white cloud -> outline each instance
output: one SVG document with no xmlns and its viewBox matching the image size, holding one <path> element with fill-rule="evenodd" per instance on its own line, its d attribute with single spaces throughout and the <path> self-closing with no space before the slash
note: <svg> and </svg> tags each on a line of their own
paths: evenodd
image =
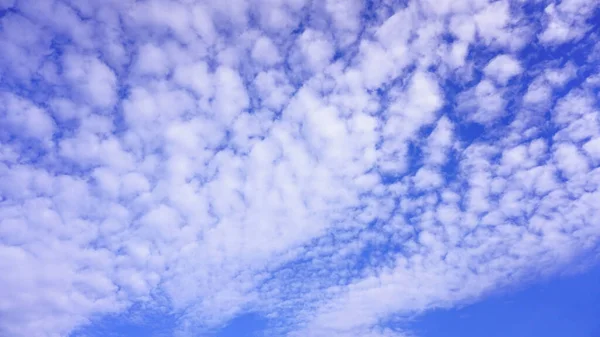
<svg viewBox="0 0 600 337">
<path fill-rule="evenodd" d="M 588 170 L 588 163 L 586 159 L 578 150 L 574 145 L 561 143 L 556 146 L 554 153 L 554 157 L 558 168 L 559 168 L 568 176 L 570 176 L 581 173 L 586 173 Z"/>
<path fill-rule="evenodd" d="M 404 96 L 393 102 L 388 111 L 389 117 L 383 129 L 384 142 L 382 147 L 380 163 L 381 167 L 384 171 L 394 171 L 401 172 L 406 169 L 407 141 L 413 138 L 418 131 L 424 126 L 431 124 L 435 121 L 435 112 L 441 108 L 443 97 L 437 82 L 432 76 L 421 72 L 417 72 L 411 78 L 407 90 Z"/>
<path fill-rule="evenodd" d="M 302 64 L 312 71 L 319 71 L 329 64 L 335 53 L 335 48 L 323 33 L 315 30 L 308 29 L 302 33 L 298 39 L 298 47 L 302 54 Z"/>
<path fill-rule="evenodd" d="M 353 42 L 354 42 L 361 27 L 361 20 L 360 16 L 363 3 L 357 0 L 346 1 L 344 0 L 327 0 L 325 6 L 332 18 L 333 24 L 337 31 L 338 38 L 343 46 Z"/>
<path fill-rule="evenodd" d="M 469 118 L 479 123 L 486 124 L 494 121 L 500 117 L 504 112 L 504 108 L 506 103 L 503 95 L 503 91 L 495 86 L 490 80 L 483 80 L 470 90 L 464 92 L 459 95 L 459 110 L 467 111 L 470 113 Z"/>
<path fill-rule="evenodd" d="M 279 0 L 200 2 L 162 0 L 59 2 L 3 1 L 2 6 L 17 6 L 2 16 L 0 63 L 0 312 L 0 336 L 67 336 L 106 314 L 122 314 L 133 306 L 167 311 L 181 317 L 173 334 L 196 335 L 218 328 L 237 315 L 253 311 L 271 318 L 272 328 L 266 335 L 399 337 L 411 332 L 389 329 L 388 320 L 474 301 L 503 286 L 516 285 L 529 275 L 562 270 L 578 254 L 596 247 L 600 239 L 598 199 L 600 154 L 596 80 L 588 76 L 595 64 L 581 65 L 566 52 L 557 61 L 551 52 L 538 57 L 522 57 L 526 50 L 543 51 L 537 43 L 521 49 L 535 34 L 544 44 L 586 39 L 577 52 L 585 54 L 595 42 L 584 34 L 592 25 L 584 22 L 596 6 L 584 1 L 561 1 L 535 22 L 507 1 L 412 1 L 405 5 L 383 2 L 371 8 L 359 1 L 308 2 Z"/>
<path fill-rule="evenodd" d="M 527 151 L 527 147 L 523 145 L 520 145 L 513 148 L 504 151 L 502 155 L 502 164 L 514 168 L 523 165 L 526 160 L 528 155 Z"/>
<path fill-rule="evenodd" d="M 555 4 L 549 4 L 544 11 L 546 15 L 546 26 L 544 31 L 539 35 L 539 39 L 544 43 L 551 44 L 563 43 L 572 40 L 579 40 L 591 27 L 586 23 L 586 19 L 592 14 L 597 5 L 593 1 L 581 0 L 567 0 L 561 2 L 558 6 Z"/>
<path fill-rule="evenodd" d="M 496 41 L 501 42 L 508 36 L 506 29 L 510 19 L 509 1 L 496 1 L 482 8 L 474 17 L 477 27 L 478 36 L 483 39 L 486 43 L 490 44 Z"/>
<path fill-rule="evenodd" d="M 523 98 L 526 104 L 537 105 L 541 105 L 546 106 L 551 99 L 552 91 L 550 86 L 542 80 L 537 79 L 530 84 L 526 93 Z"/>
<path fill-rule="evenodd" d="M 286 76 L 282 72 L 271 70 L 267 72 L 261 72 L 255 77 L 254 82 L 258 92 L 258 94 L 262 101 L 262 105 L 267 108 L 277 111 L 279 110 L 289 101 L 290 95 L 293 89 L 290 85 Z"/>
<path fill-rule="evenodd" d="M 545 72 L 545 77 L 548 82 L 554 86 L 560 87 L 567 83 L 571 79 L 576 75 L 576 70 L 575 66 L 571 63 L 567 63 L 566 65 L 561 68 L 557 69 L 547 69 Z"/>
<path fill-rule="evenodd" d="M 471 16 L 463 15 L 456 15 L 451 18 L 449 26 L 451 32 L 457 37 L 461 40 L 468 43 L 472 42 L 475 36 L 476 30 L 476 26 Z"/>
<path fill-rule="evenodd" d="M 448 157 L 448 153 L 453 145 L 454 137 L 454 125 L 446 116 L 442 116 L 438 121 L 435 128 L 428 138 L 427 148 L 424 150 L 427 154 L 426 162 L 432 164 L 436 165 L 444 164 Z"/>
<path fill-rule="evenodd" d="M 111 108 L 117 97 L 117 80 L 113 71 L 105 64 L 93 56 L 86 56 L 75 54 L 66 54 L 63 59 L 63 63 L 65 70 L 65 76 L 77 90 L 81 92 L 85 101 L 90 103 L 90 105 L 105 109 Z"/>
<path fill-rule="evenodd" d="M 277 48 L 273 43 L 268 37 L 260 37 L 256 42 L 252 50 L 252 57 L 258 62 L 266 65 L 271 66 L 280 61 L 280 57 Z"/>
<path fill-rule="evenodd" d="M 43 61 L 44 50 L 50 45 L 49 36 L 41 27 L 25 17 L 16 13 L 8 13 L 3 16 L 2 29 L 0 33 L 0 37 L 3 47 L 0 52 L 3 58 L 2 69 L 4 73 L 3 77 L 10 73 L 22 80 L 27 80 L 40 68 Z"/>
<path fill-rule="evenodd" d="M 415 174 L 414 180 L 415 188 L 425 190 L 439 187 L 443 184 L 443 180 L 440 174 L 430 169 L 422 168 Z"/>
<path fill-rule="evenodd" d="M 375 89 L 387 82 L 397 74 L 394 63 L 391 56 L 378 44 L 366 41 L 362 41 L 361 44 L 360 51 L 363 57 L 361 64 L 361 75 L 363 79 L 363 84 L 366 88 Z"/>
<path fill-rule="evenodd" d="M 164 76 L 168 72 L 170 63 L 167 56 L 164 51 L 160 47 L 150 43 L 140 46 L 136 59 L 136 70 L 140 72 L 140 74 L 145 75 L 151 75 Z"/>
<path fill-rule="evenodd" d="M 181 85 L 181 86 L 194 92 L 200 99 L 207 100 L 213 96 L 214 89 L 212 85 L 212 76 L 209 72 L 207 63 L 201 62 L 196 62 L 198 63 L 178 65 L 174 72 L 173 77 L 177 84 Z"/>
<path fill-rule="evenodd" d="M 468 43 L 462 42 L 456 42 L 452 44 L 450 51 L 450 63 L 453 67 L 457 68 L 461 67 L 465 65 L 467 54 L 468 56 L 469 47 Z"/>
<path fill-rule="evenodd" d="M 212 106 L 216 115 L 225 125 L 229 125 L 238 114 L 248 107 L 249 101 L 245 87 L 239 75 L 232 69 L 225 67 L 220 67 L 215 74 L 215 97 Z"/>
<path fill-rule="evenodd" d="M 583 148 L 590 156 L 596 160 L 600 160 L 600 138 L 594 138 L 583 145 Z"/>
<path fill-rule="evenodd" d="M 484 73 L 489 77 L 498 82 L 499 84 L 504 85 L 513 77 L 521 73 L 522 69 L 518 61 L 513 57 L 509 55 L 504 54 L 495 57 L 488 63 L 484 69 Z"/>
<path fill-rule="evenodd" d="M 28 137 L 36 138 L 43 141 L 48 141 L 55 130 L 55 125 L 51 117 L 42 109 L 31 102 L 21 97 L 16 96 L 10 93 L 0 93 L 0 111 L 2 111 L 3 119 L 0 119 L 1 124 L 7 123 L 6 128 L 15 132 L 19 135 L 24 135 Z"/>
</svg>

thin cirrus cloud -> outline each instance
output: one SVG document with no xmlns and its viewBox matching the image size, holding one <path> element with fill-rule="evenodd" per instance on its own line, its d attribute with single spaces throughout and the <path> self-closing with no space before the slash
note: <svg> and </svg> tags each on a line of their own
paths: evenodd
<svg viewBox="0 0 600 337">
<path fill-rule="evenodd" d="M 69 336 L 103 316 L 126 314 L 133 306 L 178 317 L 171 333 L 185 336 L 214 329 L 249 311 L 266 318 L 268 335 L 307 336 L 401 336 L 411 333 L 386 324 L 400 317 L 477 300 L 494 290 L 566 268 L 574 259 L 597 248 L 600 237 L 600 162 L 598 2 L 576 0 L 523 2 L 517 1 L 287 1 L 14 1 L 0 2 L 0 336 Z"/>
</svg>

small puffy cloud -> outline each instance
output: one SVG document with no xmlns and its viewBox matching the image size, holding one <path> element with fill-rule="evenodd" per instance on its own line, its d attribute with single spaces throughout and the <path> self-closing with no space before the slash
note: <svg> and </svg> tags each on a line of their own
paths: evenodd
<svg viewBox="0 0 600 337">
<path fill-rule="evenodd" d="M 421 116 L 427 116 L 440 109 L 443 103 L 443 95 L 435 78 L 429 74 L 421 72 L 417 72 L 411 79 L 409 85 L 408 94 L 410 98 L 409 109 L 415 109 L 410 112 L 414 112 L 415 114 Z"/>
<path fill-rule="evenodd" d="M 312 71 L 320 71 L 329 64 L 333 57 L 335 52 L 335 48 L 326 36 L 321 32 L 309 29 L 301 34 L 297 41 L 299 49 L 302 55 L 302 64 Z"/>
<path fill-rule="evenodd" d="M 370 89 L 375 89 L 387 82 L 396 74 L 395 65 L 390 54 L 379 44 L 368 41 L 361 41 L 360 52 L 362 57 L 360 67 L 361 67 L 362 85 Z"/>
<path fill-rule="evenodd" d="M 500 117 L 504 112 L 506 102 L 503 96 L 503 91 L 495 86 L 490 80 L 483 80 L 474 87 L 462 93 L 458 97 L 458 109 L 469 113 L 468 118 L 476 122 L 484 124 L 491 123 Z"/>
<path fill-rule="evenodd" d="M 427 163 L 440 165 L 444 163 L 453 144 L 454 138 L 454 125 L 446 116 L 442 116 L 438 121 L 435 128 L 428 138 L 426 152 L 428 156 L 426 160 Z"/>
<path fill-rule="evenodd" d="M 484 71 L 485 74 L 502 85 L 506 84 L 508 80 L 522 72 L 522 69 L 519 62 L 516 59 L 509 55 L 504 54 L 495 57 L 485 66 Z"/>
<path fill-rule="evenodd" d="M 254 45 L 251 54 L 253 59 L 257 61 L 259 64 L 263 64 L 267 66 L 271 66 L 279 62 L 280 60 L 279 52 L 277 48 L 269 38 L 263 36 L 258 39 Z"/>
<path fill-rule="evenodd" d="M 550 44 L 557 44 L 566 42 L 570 40 L 579 40 L 587 31 L 591 29 L 591 26 L 587 24 L 586 20 L 593 12 L 596 7 L 593 2 L 576 0 L 566 0 L 557 5 L 555 4 L 550 4 L 544 9 L 546 25 L 544 30 L 540 33 L 538 37 L 543 43 Z"/>
<path fill-rule="evenodd" d="M 158 46 L 149 43 L 141 46 L 138 51 L 136 59 L 135 67 L 138 72 L 143 75 L 157 75 L 155 76 L 165 75 L 169 71 L 170 63 L 164 50 Z"/>
<path fill-rule="evenodd" d="M 333 25 L 336 29 L 338 38 L 344 46 L 345 45 L 354 42 L 361 27 L 361 18 L 360 16 L 363 5 L 362 1 L 356 0 L 347 1 L 343 0 L 327 0 L 325 6 L 333 21 Z"/>
<path fill-rule="evenodd" d="M 590 96 L 581 91 L 571 91 L 569 94 L 563 97 L 558 101 L 554 110 L 554 118 L 557 123 L 564 125 L 574 121 L 591 111 L 593 103 Z"/>
<path fill-rule="evenodd" d="M 112 108 L 117 98 L 117 78 L 113 71 L 104 63 L 95 57 L 91 56 L 69 53 L 63 57 L 64 76 L 82 95 L 83 102 L 102 109 Z"/>
<path fill-rule="evenodd" d="M 596 160 L 600 160 L 600 138 L 594 138 L 583 145 L 583 148 L 587 154 L 591 157 Z"/>
<path fill-rule="evenodd" d="M 536 80 L 531 83 L 528 88 L 526 93 L 523 97 L 524 103 L 532 105 L 540 105 L 540 104 L 544 105 L 550 101 L 552 94 L 552 89 L 545 81 L 541 80 Z"/>
<path fill-rule="evenodd" d="M 63 121 L 67 121 L 80 118 L 85 116 L 89 114 L 90 108 L 86 105 L 76 105 L 73 101 L 66 99 L 62 98 L 58 98 L 52 100 L 49 104 L 53 112 L 53 116 L 55 116 L 58 120 Z"/>
<path fill-rule="evenodd" d="M 544 76 L 547 81 L 552 85 L 556 87 L 560 87 L 567 83 L 571 79 L 576 75 L 576 70 L 575 66 L 571 63 L 567 63 L 562 68 L 554 69 L 548 69 L 544 72 Z"/>
<path fill-rule="evenodd" d="M 468 43 L 472 42 L 475 37 L 476 29 L 476 25 L 474 21 L 471 16 L 463 15 L 456 15 L 451 18 L 449 25 L 449 30 L 458 38 L 463 41 Z"/>
<path fill-rule="evenodd" d="M 120 189 L 121 195 L 127 198 L 132 197 L 150 190 L 150 184 L 147 178 L 142 174 L 135 172 L 131 172 L 121 177 L 120 182 Z"/>
<path fill-rule="evenodd" d="M 427 168 L 420 168 L 415 175 L 414 180 L 414 184 L 417 189 L 427 190 L 428 189 L 440 187 L 443 183 L 443 179 L 439 173 L 431 169 Z"/>
<path fill-rule="evenodd" d="M 510 10 L 508 1 L 495 1 L 484 7 L 475 15 L 474 19 L 477 25 L 477 32 L 479 37 L 489 44 L 492 44 L 496 42 L 506 43 L 505 39 L 508 35 L 508 30 L 506 29 L 510 19 Z"/>
<path fill-rule="evenodd" d="M 554 151 L 554 159 L 558 168 L 564 172 L 568 176 L 572 176 L 576 174 L 580 174 L 588 172 L 589 166 L 586 157 L 579 151 L 575 145 L 567 143 L 562 143 L 557 145 Z"/>
<path fill-rule="evenodd" d="M 55 123 L 47 112 L 35 105 L 31 102 L 23 98 L 10 93 L 0 93 L 0 123 L 4 124 L 6 131 L 10 132 L 17 136 L 23 135 L 29 137 L 36 138 L 40 140 L 49 140 L 55 130 Z"/>
<path fill-rule="evenodd" d="M 233 69 L 226 67 L 220 67 L 215 74 L 215 95 L 212 106 L 216 115 L 218 120 L 220 120 L 227 125 L 241 112 L 248 107 L 249 101 L 244 84 L 238 73 Z"/>
<path fill-rule="evenodd" d="M 448 62 L 452 67 L 457 68 L 464 66 L 466 62 L 466 58 L 468 54 L 469 48 L 469 44 L 461 41 L 456 41 L 458 42 L 453 43 L 450 49 L 450 53 L 448 57 Z"/>
<path fill-rule="evenodd" d="M 173 76 L 175 82 L 186 89 L 190 90 L 201 98 L 207 100 L 213 96 L 214 89 L 212 75 L 209 71 L 208 66 L 205 62 L 197 62 L 197 63 L 178 65 L 175 69 Z"/>
<path fill-rule="evenodd" d="M 279 71 L 270 70 L 267 72 L 262 72 L 257 75 L 254 80 L 254 83 L 256 87 L 260 98 L 264 107 L 275 110 L 280 110 L 289 100 L 293 89 L 289 83 L 285 75 Z"/>
</svg>

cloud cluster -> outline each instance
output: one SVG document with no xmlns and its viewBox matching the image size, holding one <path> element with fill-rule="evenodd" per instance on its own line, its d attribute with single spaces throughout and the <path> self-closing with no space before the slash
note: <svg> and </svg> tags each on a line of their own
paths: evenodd
<svg viewBox="0 0 600 337">
<path fill-rule="evenodd" d="M 240 314 L 255 311 L 268 318 L 271 335 L 401 337 L 405 332 L 393 328 L 395 319 L 475 300 L 497 289 L 527 281 L 533 275 L 555 272 L 576 258 L 598 248 L 600 236 L 600 136 L 598 3 L 592 0 L 532 1 L 322 1 L 239 0 L 213 1 L 172 0 L 124 1 L 17 0 L 0 3 L 0 336 L 67 337 L 104 315 L 124 313 L 134 305 L 167 310 L 178 317 L 176 333 L 184 336 L 218 327 Z"/>
</svg>

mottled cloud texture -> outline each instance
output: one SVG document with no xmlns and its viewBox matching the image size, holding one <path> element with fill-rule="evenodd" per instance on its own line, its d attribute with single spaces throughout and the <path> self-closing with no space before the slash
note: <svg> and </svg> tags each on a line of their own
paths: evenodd
<svg viewBox="0 0 600 337">
<path fill-rule="evenodd" d="M 594 255 L 600 239 L 600 51 L 597 0 L 528 1 L 442 0 L 403 1 L 305 0 L 138 1 L 128 0 L 0 0 L 0 336 L 15 337 L 70 337 L 99 317 L 126 315 L 133 307 L 177 318 L 172 335 L 189 336 L 216 328 L 247 312 L 257 313 L 268 320 L 267 335 L 298 337 L 388 337 L 409 334 L 389 323 L 435 308 L 450 307 L 481 298 L 490 292 L 564 269 L 582 256 Z"/>
</svg>

